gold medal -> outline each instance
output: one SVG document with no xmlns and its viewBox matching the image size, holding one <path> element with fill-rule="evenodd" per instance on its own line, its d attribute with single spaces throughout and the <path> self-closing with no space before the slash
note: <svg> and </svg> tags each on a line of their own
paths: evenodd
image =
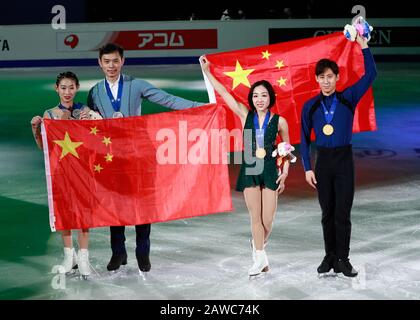
<svg viewBox="0 0 420 320">
<path fill-rule="evenodd" d="M 264 148 L 258 148 L 256 151 L 256 157 L 260 159 L 264 159 L 266 155 L 266 152 Z"/>
<path fill-rule="evenodd" d="M 325 124 L 327 125 L 324 125 L 323 129 L 323 133 L 328 136 L 333 134 L 334 130 L 333 126 L 329 124 Z"/>
</svg>

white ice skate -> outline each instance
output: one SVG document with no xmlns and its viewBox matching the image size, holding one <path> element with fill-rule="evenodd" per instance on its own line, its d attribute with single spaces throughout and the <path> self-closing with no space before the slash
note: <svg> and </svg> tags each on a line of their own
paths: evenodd
<svg viewBox="0 0 420 320">
<path fill-rule="evenodd" d="M 254 263 L 248 272 L 250 277 L 259 275 L 259 274 L 263 272 L 268 271 L 268 267 L 269 265 L 267 256 L 264 250 L 255 250 L 255 259 Z"/>
<path fill-rule="evenodd" d="M 78 266 L 80 275 L 86 280 L 91 273 L 91 270 L 89 260 L 89 251 L 86 249 L 80 249 L 78 252 Z"/>
<path fill-rule="evenodd" d="M 252 252 L 252 259 L 255 264 L 256 258 L 255 253 L 256 251 L 253 238 L 250 238 L 250 244 Z M 268 272 L 269 268 L 268 266 L 266 267 L 261 271 L 264 272 Z M 264 245 L 263 249 L 265 250 L 265 248 L 268 243 L 269 242 L 265 242 Z"/>
<path fill-rule="evenodd" d="M 64 258 L 62 263 L 60 264 L 62 265 L 64 269 L 64 273 L 69 273 L 73 270 L 71 269 L 77 269 L 78 265 L 77 256 L 75 251 L 74 248 L 70 248 L 64 247 Z"/>
</svg>

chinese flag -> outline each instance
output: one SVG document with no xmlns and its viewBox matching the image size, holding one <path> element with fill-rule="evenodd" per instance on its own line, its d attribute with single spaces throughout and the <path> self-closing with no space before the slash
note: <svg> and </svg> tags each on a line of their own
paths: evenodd
<svg viewBox="0 0 420 320">
<path fill-rule="evenodd" d="M 178 111 L 134 117 L 98 120 L 45 120 L 42 129 L 49 204 L 50 224 L 52 231 L 59 230 L 144 224 L 186 218 L 220 212 L 231 211 L 232 207 L 227 162 L 226 133 L 222 131 L 226 122 L 224 109 L 215 105 L 206 105 L 201 107 Z"/>
<path fill-rule="evenodd" d="M 315 66 L 318 60 L 326 58 L 336 61 L 340 69 L 340 79 L 337 83 L 337 90 L 341 91 L 355 83 L 364 73 L 364 61 L 360 46 L 356 43 L 348 41 L 340 31 L 329 35 L 233 51 L 206 55 L 207 59 L 211 62 L 210 68 L 212 73 L 229 91 L 238 101 L 248 106 L 247 98 L 250 87 L 254 82 L 264 79 L 272 84 L 276 92 L 276 105 L 271 110 L 286 118 L 289 126 L 289 132 L 291 143 L 296 144 L 300 142 L 300 114 L 306 100 L 320 93 L 319 85 L 315 80 Z M 376 130 L 376 124 L 372 88 L 370 88 L 360 101 L 356 109 L 354 120 L 353 132 L 368 131 Z M 240 119 L 226 107 L 227 111 L 227 126 L 229 130 L 241 128 Z M 225 104 L 220 96 L 216 94 L 206 78 L 205 78 L 210 100 Z M 236 139 L 234 144 L 230 142 L 230 151 L 236 151 L 242 150 L 242 139 Z"/>
</svg>

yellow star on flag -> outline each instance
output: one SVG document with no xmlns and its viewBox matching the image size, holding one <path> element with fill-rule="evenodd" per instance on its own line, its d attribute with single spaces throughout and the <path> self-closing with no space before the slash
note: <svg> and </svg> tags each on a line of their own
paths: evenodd
<svg viewBox="0 0 420 320">
<path fill-rule="evenodd" d="M 102 169 L 103 171 L 103 169 L 99 163 L 98 165 L 94 165 L 94 170 L 95 172 L 99 172 L 99 174 Z"/>
<path fill-rule="evenodd" d="M 278 80 L 276 81 L 278 82 L 280 87 L 283 86 L 287 85 L 286 84 L 287 79 L 285 79 L 282 77 Z"/>
<path fill-rule="evenodd" d="M 240 64 L 238 60 L 237 59 L 236 64 L 235 71 L 227 72 L 223 73 L 232 78 L 233 78 L 233 84 L 232 89 L 235 89 L 239 84 L 243 84 L 248 87 L 250 88 L 250 84 L 248 78 L 247 78 L 249 74 L 253 72 L 256 69 L 250 69 L 244 70 Z"/>
<path fill-rule="evenodd" d="M 91 128 L 91 129 L 90 133 L 94 135 L 97 135 L 97 132 L 100 131 L 96 128 L 98 127 L 95 127 Z"/>
<path fill-rule="evenodd" d="M 112 143 L 111 140 L 111 138 L 109 137 L 104 137 L 103 141 L 102 142 L 107 146 Z"/>
<path fill-rule="evenodd" d="M 61 155 L 60 160 L 66 156 L 69 153 L 73 155 L 77 158 L 79 158 L 78 154 L 76 149 L 81 145 L 84 143 L 82 142 L 73 142 L 70 138 L 70 137 L 67 131 L 65 134 L 64 140 L 54 140 L 53 142 L 57 144 L 61 147 L 62 147 L 62 151 Z"/>
<path fill-rule="evenodd" d="M 273 55 L 267 51 L 269 50 L 264 51 L 266 52 L 261 52 L 262 54 L 262 59 L 266 59 L 269 60 L 269 56 Z"/>
<path fill-rule="evenodd" d="M 279 70 L 280 69 L 285 66 L 282 59 L 281 61 L 277 60 L 277 61 L 276 66 Z"/>
<path fill-rule="evenodd" d="M 108 152 L 106 156 L 104 156 L 104 157 L 107 162 L 112 162 L 113 158 L 113 155 L 109 153 Z"/>
</svg>

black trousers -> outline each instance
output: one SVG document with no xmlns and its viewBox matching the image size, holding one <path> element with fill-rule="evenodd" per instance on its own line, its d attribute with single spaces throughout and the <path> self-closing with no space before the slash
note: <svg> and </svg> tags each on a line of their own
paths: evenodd
<svg viewBox="0 0 420 320">
<path fill-rule="evenodd" d="M 315 168 L 315 174 L 317 182 L 318 197 L 322 212 L 322 224 L 325 250 L 326 254 L 334 254 L 340 259 L 344 259 L 348 258 L 350 249 L 351 225 L 351 212 L 354 196 L 354 163 L 352 149 L 351 145 L 342 147 L 332 148 L 317 147 L 317 158 Z"/>
<path fill-rule="evenodd" d="M 151 224 L 145 224 L 141 225 L 135 225 L 136 235 L 136 255 L 149 255 L 150 251 L 150 238 Z M 115 255 L 120 255 L 126 253 L 125 242 L 126 238 L 125 237 L 125 226 L 110 226 L 111 239 L 111 243 L 112 253 Z"/>
</svg>

